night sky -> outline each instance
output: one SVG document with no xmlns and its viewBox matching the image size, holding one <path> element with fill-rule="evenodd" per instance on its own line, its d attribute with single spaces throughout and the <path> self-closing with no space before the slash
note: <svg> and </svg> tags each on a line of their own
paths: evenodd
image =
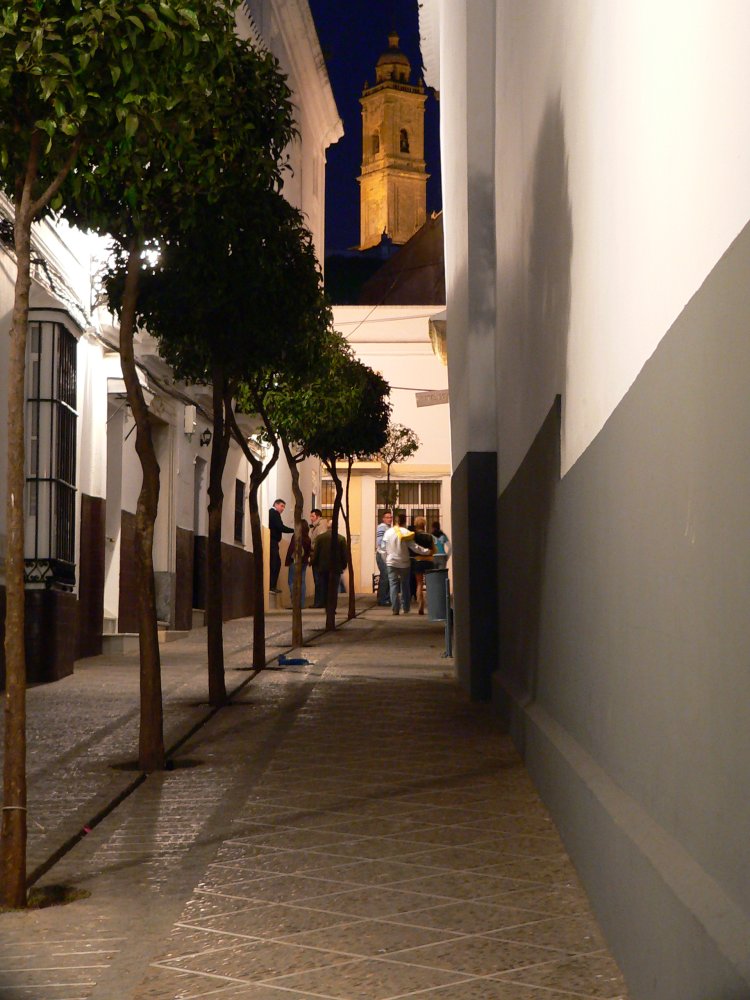
<svg viewBox="0 0 750 1000">
<path fill-rule="evenodd" d="M 411 60 L 413 84 L 423 75 L 419 45 L 417 0 L 309 0 L 337 106 L 344 125 L 344 137 L 336 144 L 329 147 L 327 157 L 326 224 L 326 254 L 354 247 L 359 243 L 359 186 L 356 179 L 361 167 L 362 143 L 361 107 L 359 101 L 365 80 L 372 86 L 375 80 L 375 64 L 380 54 L 388 49 L 388 32 L 394 28 L 399 35 L 399 47 Z M 434 94 L 428 90 L 425 120 L 425 154 L 428 175 L 427 213 L 441 208 L 438 107 Z"/>
</svg>

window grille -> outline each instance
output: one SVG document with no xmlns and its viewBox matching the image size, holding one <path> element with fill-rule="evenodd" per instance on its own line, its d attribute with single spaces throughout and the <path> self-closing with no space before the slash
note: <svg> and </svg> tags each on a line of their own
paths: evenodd
<svg viewBox="0 0 750 1000">
<path fill-rule="evenodd" d="M 408 524 L 412 524 L 415 517 L 425 516 L 429 530 L 433 521 L 441 519 L 441 481 L 407 481 L 400 479 L 391 479 L 390 486 L 391 495 L 395 498 L 394 513 L 405 513 Z M 378 480 L 376 484 L 376 523 L 380 522 L 382 515 L 388 508 L 386 482 Z"/>
<path fill-rule="evenodd" d="M 29 354 L 26 426 L 27 473 L 26 506 L 26 581 L 42 584 L 71 590 L 75 582 L 76 421 L 77 353 L 76 339 L 62 324 L 49 321 L 31 321 L 29 325 Z"/>
<path fill-rule="evenodd" d="M 245 483 L 240 480 L 236 480 L 235 487 L 235 505 L 234 528 L 234 538 L 235 542 L 244 543 L 244 517 L 245 505 L 244 501 L 245 493 Z"/>
</svg>

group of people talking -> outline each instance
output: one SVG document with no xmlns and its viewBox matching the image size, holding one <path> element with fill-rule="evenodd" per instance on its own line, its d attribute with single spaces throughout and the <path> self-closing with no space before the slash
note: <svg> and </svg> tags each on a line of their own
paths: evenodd
<svg viewBox="0 0 750 1000">
<path fill-rule="evenodd" d="M 379 605 L 390 606 L 394 615 L 410 613 L 412 600 L 416 601 L 419 615 L 425 614 L 425 571 L 446 567 L 451 551 L 450 540 L 436 520 L 428 533 L 426 518 L 420 515 L 407 527 L 405 514 L 385 511 L 376 531 L 376 559 L 379 571 L 377 600 Z M 313 608 L 325 608 L 331 569 L 331 522 L 323 518 L 320 508 L 312 508 L 309 519 L 302 519 L 299 540 L 301 551 L 301 607 L 306 605 L 306 569 L 311 565 L 315 587 Z M 281 568 L 280 544 L 283 534 L 294 534 L 294 529 L 284 524 L 281 518 L 287 503 L 278 498 L 268 512 L 271 537 L 270 556 L 270 589 L 272 594 L 279 594 L 278 579 Z M 296 569 L 295 562 L 297 539 L 292 536 L 283 563 L 288 569 L 289 592 L 293 590 Z M 342 588 L 341 574 L 347 565 L 348 553 L 346 538 L 338 534 L 338 589 Z"/>
<path fill-rule="evenodd" d="M 299 540 L 302 554 L 301 567 L 301 607 L 306 605 L 306 571 L 309 564 L 312 569 L 315 588 L 313 608 L 325 608 L 331 568 L 331 522 L 323 518 L 320 508 L 312 508 L 309 519 L 302 519 Z M 284 524 L 282 518 L 286 505 L 285 500 L 277 499 L 269 510 L 269 524 L 271 535 L 270 560 L 270 591 L 274 594 L 279 594 L 278 579 L 281 568 L 280 544 L 283 533 L 294 534 L 294 529 Z M 288 583 L 290 594 L 293 589 L 296 569 L 295 565 L 296 539 L 292 536 L 283 563 L 288 569 Z M 338 590 L 342 587 L 341 575 L 346 567 L 348 559 L 348 549 L 345 536 L 338 534 Z"/>
<path fill-rule="evenodd" d="M 385 511 L 376 532 L 376 559 L 379 571 L 378 594 L 378 603 L 385 606 L 391 605 L 393 615 L 410 613 L 412 598 L 416 600 L 419 615 L 425 614 L 425 571 L 445 567 L 451 551 L 450 541 L 437 520 L 432 523 L 431 532 L 427 532 L 426 518 L 422 516 L 415 517 L 412 525 L 407 526 L 406 514 Z"/>
</svg>

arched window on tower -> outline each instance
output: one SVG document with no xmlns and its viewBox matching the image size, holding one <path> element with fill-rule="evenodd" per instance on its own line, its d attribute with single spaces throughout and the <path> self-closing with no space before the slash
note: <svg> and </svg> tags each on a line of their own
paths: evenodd
<svg viewBox="0 0 750 1000">
<path fill-rule="evenodd" d="M 405 153 L 409 153 L 409 140 L 408 133 L 406 129 L 400 129 L 400 152 Z"/>
<path fill-rule="evenodd" d="M 380 145 L 379 133 L 377 131 L 372 134 L 371 139 L 371 149 L 372 155 L 376 155 L 379 153 Z"/>
</svg>

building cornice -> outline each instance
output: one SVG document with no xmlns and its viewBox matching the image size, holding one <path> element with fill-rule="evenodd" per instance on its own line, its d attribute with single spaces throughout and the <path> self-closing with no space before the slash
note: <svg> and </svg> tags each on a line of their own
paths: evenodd
<svg viewBox="0 0 750 1000">
<path fill-rule="evenodd" d="M 264 36 L 266 15 L 270 14 L 283 45 L 284 55 L 289 65 L 285 66 L 280 53 L 275 52 L 285 70 L 295 76 L 299 92 L 305 95 L 305 106 L 315 133 L 324 149 L 339 140 L 344 134 L 343 124 L 337 109 L 316 30 L 307 0 L 243 0 L 240 11 L 246 21 L 246 32 L 256 42 L 269 50 L 270 46 Z"/>
<path fill-rule="evenodd" d="M 420 0 L 419 7 L 419 17 L 420 49 L 422 54 L 424 79 L 427 85 L 438 91 L 440 90 L 440 0 Z"/>
<path fill-rule="evenodd" d="M 425 89 L 423 85 L 413 85 L 391 80 L 387 80 L 379 83 L 371 87 L 364 87 L 360 100 L 378 93 L 389 91 L 397 91 L 425 99 Z"/>
</svg>

